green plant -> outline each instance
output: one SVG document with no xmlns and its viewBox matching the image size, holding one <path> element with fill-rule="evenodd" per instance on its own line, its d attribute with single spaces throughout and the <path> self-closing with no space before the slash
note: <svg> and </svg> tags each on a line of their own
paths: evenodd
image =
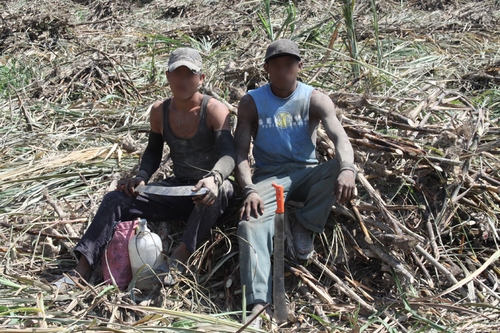
<svg viewBox="0 0 500 333">
<path fill-rule="evenodd" d="M 10 57 L 10 59 L 5 61 L 3 66 L 0 66 L 0 95 L 7 96 L 9 88 L 8 85 L 10 84 L 16 89 L 21 89 L 26 85 L 30 83 L 34 76 L 34 70 L 32 67 L 28 66 L 21 61 L 14 57 Z M 11 95 L 15 93 L 11 91 Z"/>
<path fill-rule="evenodd" d="M 360 72 L 360 67 L 357 61 L 358 59 L 357 41 L 356 40 L 354 20 L 354 10 L 355 0 L 343 0 L 342 13 L 346 30 L 346 35 L 343 40 L 349 54 L 353 62 L 351 65 L 354 77 L 358 77 Z"/>
<path fill-rule="evenodd" d="M 376 6 L 376 0 L 370 0 L 372 11 L 373 18 L 372 23 L 374 30 L 375 37 L 376 41 L 377 55 L 378 65 L 379 69 L 381 67 L 381 63 L 382 57 L 379 36 L 378 16 Z"/>
<path fill-rule="evenodd" d="M 280 28 L 276 34 L 274 34 L 273 22 L 270 8 L 271 0 L 263 0 L 264 9 L 264 13 L 259 12 L 257 13 L 261 23 L 263 29 L 267 34 L 268 38 L 272 41 L 277 40 L 289 27 L 292 34 L 294 33 L 295 27 L 296 10 L 295 6 L 293 2 L 289 1 L 286 10 L 286 17 Z"/>
</svg>

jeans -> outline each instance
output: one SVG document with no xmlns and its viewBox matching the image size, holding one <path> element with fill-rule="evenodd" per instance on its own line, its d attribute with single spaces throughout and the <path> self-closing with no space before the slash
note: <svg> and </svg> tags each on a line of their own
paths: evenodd
<svg viewBox="0 0 500 333">
<path fill-rule="evenodd" d="M 248 305 L 261 302 L 270 303 L 272 299 L 272 275 L 270 258 L 273 251 L 274 222 L 276 206 L 276 191 L 271 183 L 275 183 L 284 187 L 285 202 L 289 200 L 304 202 L 304 207 L 296 210 L 296 218 L 305 228 L 318 233 L 323 232 L 327 219 L 335 200 L 333 195 L 334 189 L 339 172 L 339 163 L 337 158 L 318 165 L 308 165 L 295 163 L 279 166 L 270 166 L 258 168 L 254 174 L 253 181 L 257 188 L 259 194 L 264 202 L 264 214 L 256 218 L 252 216 L 249 221 L 243 220 L 238 223 L 238 235 L 240 254 L 240 273 L 242 285 L 246 286 L 246 298 Z"/>
</svg>

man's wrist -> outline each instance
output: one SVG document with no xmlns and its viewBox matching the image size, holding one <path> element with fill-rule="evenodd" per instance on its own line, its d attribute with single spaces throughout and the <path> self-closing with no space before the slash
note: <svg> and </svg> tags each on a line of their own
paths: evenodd
<svg viewBox="0 0 500 333">
<path fill-rule="evenodd" d="M 354 176 L 354 178 L 356 178 L 357 172 L 356 168 L 354 164 L 355 163 L 345 162 L 341 162 L 340 165 L 339 173 L 340 173 L 346 170 L 351 171 L 353 172 Z"/>
<path fill-rule="evenodd" d="M 258 192 L 257 187 L 253 184 L 252 183 L 245 185 L 245 186 L 242 191 L 242 195 L 244 199 L 245 198 L 249 196 L 249 195 L 253 193 L 257 193 L 258 195 Z"/>
<path fill-rule="evenodd" d="M 213 170 L 202 178 L 204 178 L 204 179 L 209 177 L 213 177 L 214 179 L 214 183 L 219 187 L 220 187 L 223 181 L 222 176 L 218 171 Z"/>
<path fill-rule="evenodd" d="M 147 172 L 145 170 L 141 170 L 137 173 L 136 178 L 142 178 L 146 184 L 149 179 L 149 176 Z"/>
</svg>

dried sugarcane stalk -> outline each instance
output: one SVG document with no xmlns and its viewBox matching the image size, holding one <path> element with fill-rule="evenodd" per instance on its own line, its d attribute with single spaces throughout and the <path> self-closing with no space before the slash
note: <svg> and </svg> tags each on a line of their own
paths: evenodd
<svg viewBox="0 0 500 333">
<path fill-rule="evenodd" d="M 371 185 L 362 173 L 358 171 L 357 175 L 357 179 L 364 187 L 375 202 L 380 211 L 386 220 L 392 224 L 395 230 L 396 234 L 402 234 L 402 230 L 403 230 L 410 235 L 414 237 L 421 242 L 425 244 L 425 238 L 415 233 L 399 222 L 393 215 L 385 206 L 385 203 L 380 196 Z"/>
<path fill-rule="evenodd" d="M 427 278 L 427 281 L 431 289 L 434 289 L 434 283 L 430 274 L 418 257 L 415 253 L 416 252 L 412 251 L 410 252 L 414 260 Z"/>
<path fill-rule="evenodd" d="M 365 241 L 369 244 L 373 244 L 373 240 L 371 238 L 367 228 L 366 227 L 364 223 L 360 213 L 355 204 L 354 200 L 351 200 L 352 209 L 357 220 L 365 236 Z"/>
<path fill-rule="evenodd" d="M 39 235 L 42 237 L 48 237 L 61 240 L 69 240 L 78 241 L 81 239 L 78 237 L 73 237 L 65 235 L 61 235 L 59 232 L 51 234 L 47 233 L 40 232 L 32 230 L 26 230 L 28 231 L 23 231 L 25 232 L 29 234 L 38 236 Z M 0 226 L 1 225 L 8 228 L 12 228 L 18 231 L 22 231 L 26 228 L 24 228 L 12 225 L 8 223 L 2 222 L 0 222 Z"/>
<path fill-rule="evenodd" d="M 357 242 L 351 234 L 343 224 L 340 224 L 341 228 L 346 239 L 350 246 L 361 256 L 366 260 L 369 260 L 369 258 L 364 252 L 358 244 Z"/>
<path fill-rule="evenodd" d="M 414 278 L 413 274 L 408 271 L 399 260 L 389 253 L 385 251 L 377 244 L 368 244 L 368 248 L 376 254 L 380 259 L 388 264 L 395 269 L 395 270 L 403 275 L 412 283 L 414 282 Z"/>
<path fill-rule="evenodd" d="M 500 186 L 500 181 L 494 179 L 488 176 L 485 172 L 481 170 L 480 173 L 480 177 L 484 179 L 494 185 L 499 186 Z"/>
<path fill-rule="evenodd" d="M 327 323 L 331 323 L 329 319 L 325 314 L 321 305 L 319 304 L 315 304 L 316 298 L 315 300 L 311 293 L 308 289 L 310 289 L 309 288 L 305 286 L 302 287 L 300 291 L 301 291 L 304 297 L 309 303 L 313 305 L 314 311 L 318 316 L 319 317 Z M 303 290 L 306 289 L 307 288 L 307 290 Z"/>
<path fill-rule="evenodd" d="M 406 210 L 410 210 L 425 209 L 425 206 L 421 205 L 420 206 L 414 205 L 403 205 L 405 206 L 399 205 L 386 205 L 386 209 L 391 210 L 389 211 Z M 373 205 L 367 203 L 361 202 L 356 205 L 357 209 L 360 211 L 380 211 L 379 208 Z"/>
<path fill-rule="evenodd" d="M 300 279 L 309 287 L 313 290 L 324 303 L 333 307 L 335 305 L 334 301 L 324 288 L 318 285 L 317 285 L 312 281 L 311 281 L 309 277 L 301 271 L 292 267 L 286 263 L 285 264 L 285 268 L 287 269 Z"/>
<path fill-rule="evenodd" d="M 493 186 L 483 185 L 479 184 L 475 184 L 470 187 L 473 189 L 485 190 L 487 191 L 495 193 L 500 194 L 500 186 L 495 187 Z"/>
<path fill-rule="evenodd" d="M 377 133 L 372 131 L 365 131 L 367 130 L 351 127 L 346 127 L 346 131 L 356 135 L 363 137 L 383 146 L 391 147 L 402 151 L 406 154 L 410 156 L 418 156 L 422 157 L 426 155 L 426 153 L 418 147 L 411 142 L 406 140 L 384 137 Z"/>
<path fill-rule="evenodd" d="M 477 152 L 481 152 L 490 151 L 500 147 L 500 139 L 498 139 L 493 141 L 492 141 L 479 145 L 476 151 Z"/>
<path fill-rule="evenodd" d="M 25 119 L 27 125 L 27 129 L 29 132 L 33 131 L 33 127 L 32 122 L 33 122 L 30 115 L 26 109 L 22 100 L 19 94 L 15 88 L 9 83 L 8 85 L 10 89 L 12 89 L 16 95 L 18 99 L 20 104 L 20 108 L 22 112 Z"/>
<path fill-rule="evenodd" d="M 435 259 L 424 249 L 419 245 L 418 245 L 414 248 L 420 253 L 439 270 L 448 280 L 454 284 L 458 284 L 458 282 L 454 276 L 441 264 Z M 462 288 L 459 289 L 459 290 L 463 297 L 468 297 L 468 293 Z"/>
<path fill-rule="evenodd" d="M 396 127 L 401 129 L 408 130 L 425 133 L 434 134 L 438 134 L 442 131 L 438 129 L 436 129 L 422 128 L 421 126 L 417 126 L 415 127 L 407 124 L 399 123 L 389 120 L 383 120 L 383 123 L 393 127 Z M 351 117 L 371 123 L 372 123 L 376 124 L 381 122 L 380 120 L 369 117 L 355 115 L 351 115 Z"/>
<path fill-rule="evenodd" d="M 410 119 L 416 119 L 422 110 L 423 111 L 430 104 L 434 102 L 437 98 L 442 90 L 441 88 L 434 88 L 427 98 L 420 103 L 415 109 L 408 113 Z"/>
<path fill-rule="evenodd" d="M 372 218 L 368 219 L 365 219 L 365 223 L 371 226 L 386 232 L 386 233 L 393 234 L 394 232 L 395 231 L 388 226 L 388 225 L 378 221 Z"/>
<path fill-rule="evenodd" d="M 337 214 L 347 217 L 349 220 L 356 221 L 356 219 L 353 213 L 342 205 L 340 205 L 336 204 L 332 206 L 331 211 Z"/>
<path fill-rule="evenodd" d="M 66 239 L 68 239 L 77 238 L 77 234 L 74 230 L 70 224 L 63 223 L 63 227 L 67 232 L 69 237 L 65 239 L 61 239 L 61 242 L 68 251 L 76 258 L 76 256 L 73 252 L 74 245 Z M 52 206 L 61 219 L 64 220 L 69 214 L 65 213 L 60 206 L 58 202 L 49 195 L 47 189 L 43 189 L 43 195 L 46 199 L 48 203 Z M 51 227 L 46 229 L 51 233 L 57 236 L 63 236 L 59 231 Z"/>
<path fill-rule="evenodd" d="M 407 252 L 409 251 L 419 243 L 419 241 L 411 236 L 403 235 L 389 234 L 377 232 L 374 232 L 373 235 L 379 242 L 385 245 L 393 245 Z"/>
<path fill-rule="evenodd" d="M 378 150 L 399 155 L 403 155 L 403 151 L 399 149 L 394 148 L 381 145 L 375 144 L 374 143 L 361 140 L 362 139 L 349 138 L 349 140 L 353 145 L 358 146 L 363 146 L 369 148 Z"/>
<path fill-rule="evenodd" d="M 414 123 L 412 120 L 403 115 L 386 110 L 379 107 L 371 104 L 365 100 L 365 105 L 364 105 L 368 110 L 377 112 L 381 114 L 388 115 L 394 118 L 410 125 L 413 125 Z"/>
<path fill-rule="evenodd" d="M 427 229 L 430 240 L 430 243 L 433 250 L 435 256 L 439 259 L 439 250 L 436 241 L 436 239 L 433 227 L 431 221 L 429 217 L 429 213 L 427 212 L 425 212 L 426 224 Z"/>
<path fill-rule="evenodd" d="M 297 321 L 294 325 L 295 326 L 291 329 L 290 333 L 297 333 L 302 325 L 304 321 L 304 316 L 302 315 L 301 314 Z"/>
<path fill-rule="evenodd" d="M 335 281 L 340 291 L 353 300 L 357 302 L 364 308 L 372 313 L 376 313 L 378 311 L 374 307 L 367 303 L 348 286 L 336 275 L 326 266 L 319 261 L 314 255 L 311 259 L 312 262 L 326 273 L 329 277 Z"/>
</svg>

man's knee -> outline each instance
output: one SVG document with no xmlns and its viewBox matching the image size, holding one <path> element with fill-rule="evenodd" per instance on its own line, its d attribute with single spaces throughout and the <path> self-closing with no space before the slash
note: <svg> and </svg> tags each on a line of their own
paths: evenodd
<svg viewBox="0 0 500 333">
<path fill-rule="evenodd" d="M 121 201 L 125 195 L 125 197 L 127 196 L 123 193 L 118 191 L 112 191 L 107 193 L 103 196 L 103 198 L 102 202 L 104 203 L 104 202 L 108 203 Z"/>
<path fill-rule="evenodd" d="M 251 218 L 249 221 L 245 220 L 240 221 L 238 225 L 237 232 L 241 245 L 248 243 L 251 244 L 260 239 L 267 236 L 266 233 L 266 229 L 264 225 L 258 220 Z"/>
<path fill-rule="evenodd" d="M 249 221 L 243 220 L 238 223 L 237 231 L 237 235 L 242 238 L 246 240 L 247 240 L 249 235 L 253 233 L 253 224 Z"/>
<path fill-rule="evenodd" d="M 265 216 L 260 216 L 259 219 L 252 218 L 249 220 L 243 220 L 239 222 L 237 230 L 240 246 L 244 246 L 245 244 L 249 244 L 255 246 L 263 246 L 268 245 L 272 242 L 272 238 L 274 234 L 274 225 L 270 219 Z"/>
<path fill-rule="evenodd" d="M 129 206 L 135 198 L 128 197 L 125 193 L 117 191 L 111 191 L 104 195 L 102 200 L 101 205 L 110 209 L 114 207 L 123 206 Z"/>
</svg>

